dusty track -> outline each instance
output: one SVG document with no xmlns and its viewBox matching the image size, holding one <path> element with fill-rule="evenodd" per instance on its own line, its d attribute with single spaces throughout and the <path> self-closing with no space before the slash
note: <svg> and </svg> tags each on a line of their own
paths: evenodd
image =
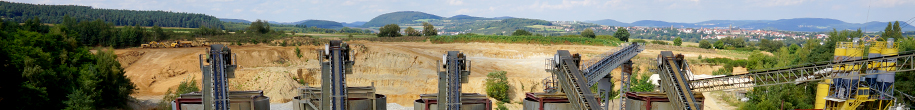
<svg viewBox="0 0 915 110">
<path fill-rule="evenodd" d="M 433 44 L 426 42 L 378 42 L 355 41 L 349 42 L 355 49 L 356 58 L 355 73 L 347 76 L 348 86 L 368 86 L 374 83 L 379 93 L 388 96 L 388 102 L 396 103 L 405 106 L 413 106 L 412 101 L 418 98 L 418 94 L 437 93 L 436 63 L 446 51 L 460 51 L 466 54 L 472 62 L 472 71 L 470 82 L 463 85 L 463 92 L 485 93 L 483 84 L 486 74 L 493 71 L 506 71 L 511 86 L 512 102 L 520 102 L 524 92 L 538 92 L 542 90 L 541 80 L 551 74 L 544 71 L 544 59 L 551 57 L 558 50 L 568 50 L 575 53 L 582 53 L 584 60 L 613 48 L 604 46 L 560 45 L 478 43 Z M 298 84 L 293 78 L 301 77 L 311 86 L 316 87 L 320 81 L 318 71 L 310 71 L 318 68 L 318 60 L 314 51 L 324 47 L 312 46 L 300 46 L 304 58 L 298 58 L 294 52 L 295 47 L 285 47 L 257 45 L 253 46 L 230 46 L 237 55 L 240 68 L 237 73 L 238 78 L 230 79 L 230 90 L 264 90 L 267 96 L 271 97 L 271 103 L 282 103 L 287 102 L 295 95 L 294 90 L 305 85 Z M 161 96 L 170 88 L 175 88 L 183 80 L 200 80 L 201 76 L 198 59 L 198 55 L 206 52 L 203 47 L 189 48 L 143 49 L 122 49 L 116 50 L 128 76 L 138 87 L 135 97 Z M 656 57 L 660 50 L 650 48 L 639 54 L 635 60 L 645 60 Z M 694 58 L 700 55 L 704 57 L 725 57 L 707 52 L 685 52 L 675 51 L 675 53 L 683 53 L 688 58 Z M 720 67 L 704 66 L 697 66 L 692 68 L 699 73 L 711 72 Z M 520 103 L 512 103 L 509 107 L 513 109 L 520 109 Z M 646 64 L 641 64 L 637 61 L 637 67 L 646 68 Z M 618 69 L 614 75 L 618 77 Z M 297 73 L 301 70 L 302 74 Z"/>
</svg>

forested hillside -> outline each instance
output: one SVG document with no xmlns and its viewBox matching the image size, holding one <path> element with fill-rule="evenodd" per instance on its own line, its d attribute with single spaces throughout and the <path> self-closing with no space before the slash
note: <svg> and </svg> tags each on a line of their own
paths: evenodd
<svg viewBox="0 0 915 110">
<path fill-rule="evenodd" d="M 411 11 L 399 11 L 401 12 L 396 12 L 383 14 L 376 17 L 371 20 L 363 25 L 362 27 L 380 27 L 389 24 L 415 24 L 422 23 L 414 20 L 425 19 L 442 19 L 442 17 L 435 15 L 425 13 L 421 12 Z"/>
<path fill-rule="evenodd" d="M 48 23 L 55 24 L 63 22 L 63 16 L 69 15 L 74 19 L 78 21 L 85 21 L 102 20 L 103 22 L 112 23 L 116 26 L 131 26 L 135 25 L 146 26 L 177 27 L 181 27 L 196 28 L 205 26 L 219 28 L 223 27 L 219 19 L 209 15 L 192 13 L 178 12 L 154 11 L 141 11 L 129 10 L 107 9 L 98 9 L 87 6 L 65 5 L 41 5 L 22 3 L 16 3 L 4 1 L 0 1 L 0 18 L 17 22 L 23 22 L 36 17 L 41 19 L 42 23 Z"/>
<path fill-rule="evenodd" d="M 341 23 L 332 21 L 324 20 L 308 20 L 298 24 L 296 25 L 305 25 L 310 27 L 313 26 L 319 28 L 326 28 L 331 29 L 342 28 L 343 26 Z"/>
<path fill-rule="evenodd" d="M 0 91 L 4 91 L 4 94 L 0 94 L 0 105 L 7 109 L 54 110 L 66 109 L 71 110 L 127 109 L 127 104 L 131 99 L 130 94 L 134 92 L 135 85 L 124 75 L 125 71 L 117 61 L 113 49 L 93 48 L 79 44 L 89 36 L 97 36 L 115 31 L 109 27 L 100 27 L 89 30 L 84 30 L 82 26 L 95 25 L 88 22 L 81 23 L 57 24 L 53 28 L 40 24 L 38 19 L 33 19 L 23 23 L 0 20 L 0 43 L 0 70 L 4 70 L 0 77 Z M 124 30 L 132 32 L 139 32 L 130 28 Z M 90 52 L 90 48 L 96 50 L 96 52 Z M 78 31 L 95 31 L 90 33 Z M 122 40 L 113 38 L 109 40 Z"/>
</svg>

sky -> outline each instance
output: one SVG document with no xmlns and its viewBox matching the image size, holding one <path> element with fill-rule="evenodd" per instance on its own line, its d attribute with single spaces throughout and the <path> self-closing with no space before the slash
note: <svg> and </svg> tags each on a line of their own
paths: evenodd
<svg viewBox="0 0 915 110">
<path fill-rule="evenodd" d="M 887 22 L 892 21 L 908 21 L 915 17 L 915 12 L 903 10 L 915 10 L 915 0 L 4 0 L 15 2 L 38 4 L 65 5 L 83 5 L 95 8 L 141 10 L 158 10 L 178 12 L 201 13 L 221 18 L 245 19 L 251 21 L 258 19 L 282 22 L 292 22 L 312 19 L 342 22 L 368 21 L 377 16 L 382 14 L 400 11 L 418 11 L 445 17 L 449 17 L 457 15 L 466 15 L 482 17 L 499 17 L 506 16 L 547 20 L 552 21 L 581 21 L 611 19 L 623 22 L 629 23 L 641 20 L 656 20 L 685 23 L 693 23 L 711 20 L 772 20 L 796 18 L 830 18 L 852 23 L 861 23 L 873 21 Z"/>
</svg>

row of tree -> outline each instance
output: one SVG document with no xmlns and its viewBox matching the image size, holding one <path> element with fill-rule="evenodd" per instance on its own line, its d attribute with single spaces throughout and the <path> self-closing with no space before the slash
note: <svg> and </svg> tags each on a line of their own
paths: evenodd
<svg viewBox="0 0 915 110">
<path fill-rule="evenodd" d="M 0 1 L 0 15 L 5 19 L 18 22 L 23 22 L 36 17 L 42 19 L 43 23 L 50 23 L 55 24 L 64 22 L 63 16 L 70 15 L 75 21 L 86 21 L 101 20 L 105 22 L 111 23 L 116 26 L 129 26 L 133 25 L 146 26 L 183 27 L 193 28 L 204 27 L 212 27 L 223 28 L 220 20 L 213 16 L 202 14 L 181 12 L 151 11 L 120 10 L 116 9 L 98 9 L 87 6 L 67 5 L 46 5 L 22 3 L 17 3 L 5 1 Z"/>
<path fill-rule="evenodd" d="M 154 26 L 151 28 L 144 28 L 138 25 L 130 26 L 119 28 L 114 27 L 112 23 L 107 23 L 101 20 L 88 21 L 84 21 L 77 23 L 75 19 L 73 19 L 68 16 L 64 16 L 62 23 L 48 30 L 42 30 L 44 29 L 48 29 L 46 25 L 35 24 L 42 21 L 36 17 L 31 20 L 27 20 L 24 28 L 38 28 L 37 32 L 47 32 L 49 31 L 62 33 L 63 35 L 72 36 L 82 45 L 93 46 L 107 46 L 119 48 L 139 46 L 137 45 L 151 41 L 160 41 L 168 39 L 175 33 L 171 31 L 166 31 L 158 26 Z M 9 23 L 16 23 L 12 21 L 7 21 L 6 26 L 16 26 Z"/>
<path fill-rule="evenodd" d="M 407 27 L 404 31 L 407 35 L 408 36 L 437 36 L 437 31 L 434 27 L 434 26 L 427 22 L 422 22 L 423 28 L 422 33 L 417 30 L 411 27 Z M 396 24 L 390 24 L 382 26 L 379 30 L 380 32 L 376 35 L 379 37 L 398 37 L 403 36 L 400 31 L 402 29 Z"/>
</svg>

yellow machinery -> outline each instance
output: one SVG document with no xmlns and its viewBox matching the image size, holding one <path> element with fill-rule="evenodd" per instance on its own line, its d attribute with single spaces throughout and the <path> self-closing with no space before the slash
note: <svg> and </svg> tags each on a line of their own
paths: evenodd
<svg viewBox="0 0 915 110">
<path fill-rule="evenodd" d="M 831 79 L 826 79 L 822 82 L 818 83 L 815 102 L 814 109 L 839 110 L 851 110 L 861 108 L 885 110 L 892 106 L 893 100 L 891 97 L 893 90 L 893 78 L 895 74 L 891 73 L 883 73 L 889 71 L 895 71 L 895 60 L 879 61 L 869 62 L 867 67 L 862 68 L 861 65 L 834 65 L 832 70 L 837 70 L 836 77 Z M 871 38 L 865 38 L 860 41 L 850 42 L 839 42 L 836 46 L 833 62 L 838 62 L 862 59 L 864 57 L 872 58 L 876 57 L 898 55 L 898 50 L 894 44 L 893 39 L 888 39 L 886 43 L 882 41 L 878 42 Z M 859 74 L 872 74 L 859 77 Z M 863 52 L 867 49 L 867 55 Z"/>
</svg>

